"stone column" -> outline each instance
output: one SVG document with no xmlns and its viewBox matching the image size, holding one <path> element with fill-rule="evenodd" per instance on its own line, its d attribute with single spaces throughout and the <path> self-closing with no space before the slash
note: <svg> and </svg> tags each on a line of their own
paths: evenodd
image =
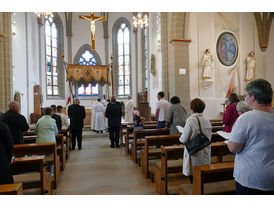
<svg viewBox="0 0 274 206">
<path fill-rule="evenodd" d="M 135 70 L 136 68 L 135 72 L 136 76 L 135 74 L 136 88 L 136 102 L 135 102 L 137 105 L 138 93 L 138 74 L 137 76 L 138 72 L 138 37 L 137 28 L 133 28 L 133 31 L 135 39 Z"/>
<path fill-rule="evenodd" d="M 11 101 L 12 86 L 12 82 L 11 53 L 11 14 L 8 12 L 2 12 L 4 13 L 0 13 L 0 108 L 3 112 L 7 110 L 7 105 L 9 101 Z"/>
<path fill-rule="evenodd" d="M 169 42 L 169 59 L 168 64 L 169 86 L 170 98 L 175 95 L 179 97 L 181 100 L 181 102 L 186 109 L 189 115 L 191 112 L 189 108 L 190 102 L 190 91 L 189 84 L 190 86 L 189 75 L 189 45 L 191 42 L 191 40 L 179 39 L 174 39 Z M 181 73 L 179 72 L 180 70 L 186 73 Z"/>
</svg>

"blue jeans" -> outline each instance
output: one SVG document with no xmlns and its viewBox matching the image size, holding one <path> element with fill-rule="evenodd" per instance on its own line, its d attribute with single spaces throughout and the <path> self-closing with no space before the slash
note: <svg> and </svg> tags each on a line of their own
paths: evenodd
<svg viewBox="0 0 274 206">
<path fill-rule="evenodd" d="M 250 188 L 242 186 L 242 185 L 237 182 L 236 183 L 236 187 L 237 195 L 274 195 L 274 191 L 264 191 Z"/>
<path fill-rule="evenodd" d="M 158 121 L 157 124 L 157 128 L 165 128 L 166 122 L 167 121 Z"/>
</svg>

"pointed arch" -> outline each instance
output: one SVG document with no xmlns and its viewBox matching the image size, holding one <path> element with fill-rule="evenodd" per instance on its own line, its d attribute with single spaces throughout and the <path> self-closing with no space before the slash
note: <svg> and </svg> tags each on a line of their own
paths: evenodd
<svg viewBox="0 0 274 206">
<path fill-rule="evenodd" d="M 54 98 L 52 99 L 59 98 L 64 98 L 65 94 L 64 75 L 63 62 L 61 57 L 64 52 L 64 37 L 63 24 L 61 19 L 57 12 L 53 12 L 53 17 L 45 20 L 45 38 L 46 56 L 45 54 L 46 62 L 46 85 L 47 89 L 46 90 L 47 98 L 49 99 Z"/>
<path fill-rule="evenodd" d="M 131 72 L 132 74 L 131 53 L 131 27 L 130 23 L 127 18 L 121 17 L 117 19 L 113 25 L 112 29 L 112 33 L 113 57 L 114 57 L 113 62 L 113 73 L 114 79 L 113 77 L 114 92 L 115 96 L 119 97 L 123 97 L 129 95 L 131 95 L 132 91 L 132 77 Z M 118 39 L 118 33 L 120 30 L 120 39 Z M 120 46 L 121 49 L 117 48 Z"/>
<path fill-rule="evenodd" d="M 99 55 L 96 50 L 92 50 L 91 47 L 91 45 L 87 44 L 85 44 L 81 46 L 76 53 L 74 57 L 73 64 L 78 64 L 78 60 L 79 60 L 81 56 L 85 51 L 89 51 L 94 57 L 97 63 L 96 65 L 102 65 L 101 59 Z"/>
</svg>

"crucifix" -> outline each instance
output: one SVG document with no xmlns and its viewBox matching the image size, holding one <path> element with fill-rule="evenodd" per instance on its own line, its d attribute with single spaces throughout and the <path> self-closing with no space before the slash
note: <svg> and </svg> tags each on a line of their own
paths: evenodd
<svg viewBox="0 0 274 206">
<path fill-rule="evenodd" d="M 92 50 L 95 50 L 95 21 L 99 20 L 102 21 L 106 21 L 106 17 L 104 16 L 96 16 L 95 17 L 94 12 L 90 12 L 90 16 L 85 15 L 81 15 L 80 14 L 79 19 L 83 19 L 88 20 L 90 21 L 91 33 L 91 46 Z"/>
</svg>

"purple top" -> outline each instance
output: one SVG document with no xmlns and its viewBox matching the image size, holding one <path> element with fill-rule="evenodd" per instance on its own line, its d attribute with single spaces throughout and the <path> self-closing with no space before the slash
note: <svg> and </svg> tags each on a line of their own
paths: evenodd
<svg viewBox="0 0 274 206">
<path fill-rule="evenodd" d="M 236 108 L 237 103 L 233 103 L 235 104 L 231 104 L 226 107 L 226 110 L 223 117 L 223 122 L 225 125 L 224 130 L 222 131 L 230 133 L 234 124 L 238 117 L 239 116 L 237 111 Z"/>
</svg>

